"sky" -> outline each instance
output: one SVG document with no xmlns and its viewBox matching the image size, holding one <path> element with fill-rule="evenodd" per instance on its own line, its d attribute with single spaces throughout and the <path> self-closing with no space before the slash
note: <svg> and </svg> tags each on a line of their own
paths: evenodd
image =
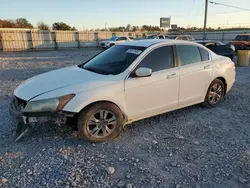
<svg viewBox="0 0 250 188">
<path fill-rule="evenodd" d="M 106 21 L 107 27 L 124 26 L 128 24 L 141 26 L 144 25 L 152 25 L 159 26 L 160 21 L 160 17 L 167 17 L 171 16 L 171 24 L 177 24 L 178 26 L 189 27 L 195 26 L 198 27 L 202 27 L 204 19 L 205 0 L 128 0 L 124 1 L 118 0 L 9 0 L 0 0 L 0 19 L 15 19 L 21 17 L 28 19 L 35 27 L 40 20 L 47 24 L 51 25 L 55 22 L 64 22 L 72 26 L 75 26 L 78 30 L 89 29 L 104 28 Z M 209 4 L 208 9 L 208 26 L 215 27 L 250 26 L 250 12 L 232 8 Z M 213 0 L 216 2 L 227 4 L 250 9 L 250 0 Z"/>
</svg>

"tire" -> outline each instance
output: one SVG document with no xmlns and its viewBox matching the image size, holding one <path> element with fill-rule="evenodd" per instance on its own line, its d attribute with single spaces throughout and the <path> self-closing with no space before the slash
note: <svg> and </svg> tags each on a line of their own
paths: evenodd
<svg viewBox="0 0 250 188">
<path fill-rule="evenodd" d="M 219 79 L 215 79 L 210 85 L 207 91 L 203 105 L 206 107 L 211 108 L 217 106 L 220 102 L 224 100 L 225 92 L 225 86 L 223 82 Z M 220 87 L 221 89 L 221 90 L 219 89 Z M 217 85 L 218 87 L 215 86 Z M 214 101 L 213 99 L 214 97 Z"/>
<path fill-rule="evenodd" d="M 124 121 L 123 120 L 123 115 L 120 110 L 117 106 L 111 103 L 106 102 L 102 102 L 93 105 L 81 111 L 78 117 L 77 124 L 79 132 L 80 137 L 87 140 L 94 142 L 102 142 L 111 140 L 117 137 L 121 132 L 123 128 Z"/>
</svg>

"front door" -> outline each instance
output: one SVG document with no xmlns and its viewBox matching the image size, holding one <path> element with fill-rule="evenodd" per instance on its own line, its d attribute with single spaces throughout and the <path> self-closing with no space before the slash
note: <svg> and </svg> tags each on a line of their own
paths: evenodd
<svg viewBox="0 0 250 188">
<path fill-rule="evenodd" d="M 178 104 L 179 75 L 179 71 L 178 67 L 174 67 L 173 50 L 171 46 L 164 46 L 153 50 L 142 60 L 136 68 L 144 67 L 152 69 L 152 75 L 149 77 L 128 77 L 125 81 L 125 90 L 126 104 L 129 120 L 134 120 L 146 117 L 155 115 L 168 110 L 169 109 L 176 108 Z"/>
</svg>

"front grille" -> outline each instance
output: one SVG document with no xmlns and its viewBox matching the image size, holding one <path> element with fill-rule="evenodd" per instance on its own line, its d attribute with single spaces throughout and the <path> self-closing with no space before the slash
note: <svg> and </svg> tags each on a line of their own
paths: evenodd
<svg viewBox="0 0 250 188">
<path fill-rule="evenodd" d="M 27 101 L 24 100 L 15 96 L 13 102 L 16 108 L 21 109 L 25 108 L 26 104 L 27 106 Z"/>
</svg>

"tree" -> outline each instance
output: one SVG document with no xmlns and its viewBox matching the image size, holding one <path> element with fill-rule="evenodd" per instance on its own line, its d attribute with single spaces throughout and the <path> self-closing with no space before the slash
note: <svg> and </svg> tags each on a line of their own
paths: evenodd
<svg viewBox="0 0 250 188">
<path fill-rule="evenodd" d="M 77 31 L 78 30 L 74 27 L 70 29 L 73 31 Z"/>
<path fill-rule="evenodd" d="M 54 24 L 53 22 L 52 29 L 55 30 L 73 30 L 71 29 L 76 30 L 75 27 L 71 28 L 72 27 L 63 22 L 55 22 Z"/>
<path fill-rule="evenodd" d="M 0 28 L 17 28 L 15 21 L 11 20 L 1 20 L 0 18 Z"/>
<path fill-rule="evenodd" d="M 49 25 L 48 25 L 41 21 L 42 22 L 38 22 L 37 27 L 38 25 L 38 29 L 43 30 L 49 30 Z"/>
<path fill-rule="evenodd" d="M 29 21 L 25 18 L 17 18 L 16 20 L 16 24 L 18 28 L 34 28 L 32 24 L 28 22 Z"/>
<path fill-rule="evenodd" d="M 126 27 L 126 31 L 128 31 L 132 30 L 132 27 L 129 23 Z"/>
</svg>

